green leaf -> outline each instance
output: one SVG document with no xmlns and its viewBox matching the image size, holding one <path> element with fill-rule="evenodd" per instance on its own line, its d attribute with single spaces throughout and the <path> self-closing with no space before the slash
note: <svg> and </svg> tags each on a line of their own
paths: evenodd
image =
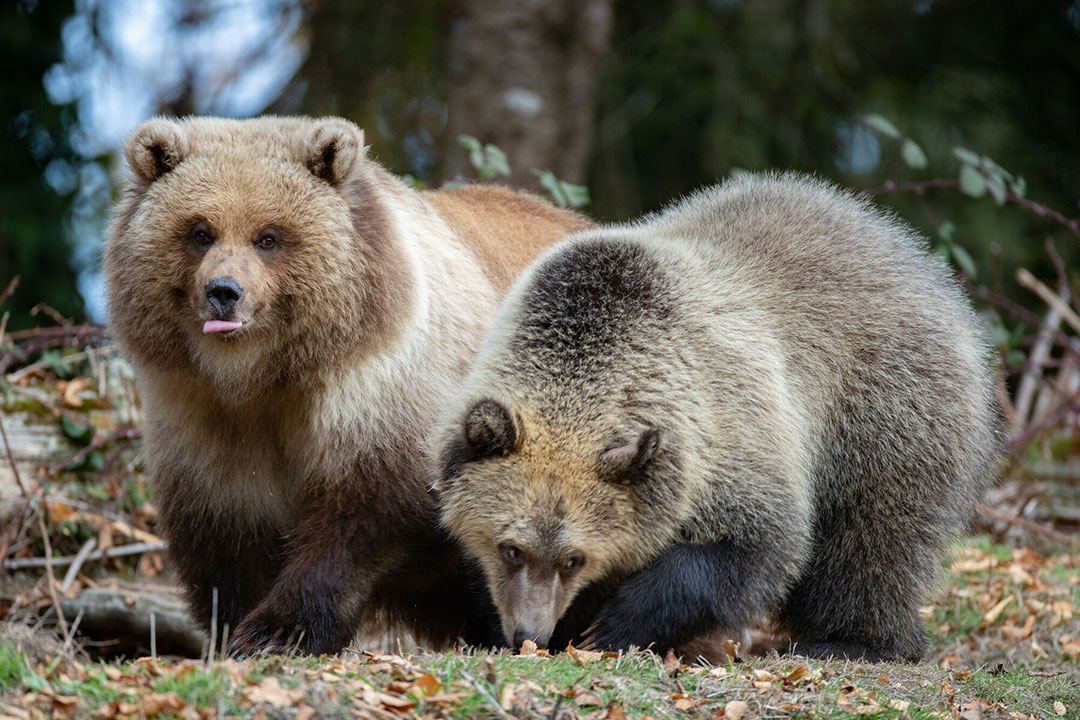
<svg viewBox="0 0 1080 720">
<path fill-rule="evenodd" d="M 487 163 L 487 167 L 495 174 L 509 176 L 511 172 L 506 154 L 497 146 L 493 144 L 487 144 L 485 147 Z"/>
<path fill-rule="evenodd" d="M 1010 182 L 1010 190 L 1015 194 L 1021 197 L 1024 197 L 1026 192 L 1026 181 L 1022 176 L 1018 176 L 1014 181 Z"/>
<path fill-rule="evenodd" d="M 962 246 L 955 244 L 950 244 L 950 252 L 957 265 L 973 280 L 976 276 L 976 266 L 971 256 Z"/>
<path fill-rule="evenodd" d="M 460 146 L 471 153 L 472 151 L 481 149 L 481 144 L 478 139 L 469 135 L 463 134 L 458 136 L 458 141 Z"/>
<path fill-rule="evenodd" d="M 933 253 L 940 257 L 943 262 L 947 264 L 950 262 L 950 257 L 949 244 L 942 242 L 933 247 Z"/>
<path fill-rule="evenodd" d="M 537 175 L 540 183 L 552 196 L 557 205 L 561 207 L 567 207 L 569 202 L 558 178 L 550 171 L 541 171 L 533 168 L 533 173 Z"/>
<path fill-rule="evenodd" d="M 941 222 L 937 229 L 937 233 L 942 240 L 946 242 L 951 242 L 955 231 L 955 224 L 951 221 L 948 220 Z"/>
<path fill-rule="evenodd" d="M 963 163 L 966 163 L 977 167 L 980 163 L 980 159 L 979 155 L 961 146 L 956 146 L 951 150 L 954 156 Z"/>
<path fill-rule="evenodd" d="M 100 500 L 106 500 L 110 499 L 108 493 L 102 484 L 95 485 L 85 485 L 85 492 L 91 497 Z"/>
<path fill-rule="evenodd" d="M 81 445 L 85 445 L 89 443 L 92 436 L 92 432 L 90 427 L 76 422 L 70 419 L 65 415 L 61 415 L 61 425 L 64 435 L 73 441 Z"/>
<path fill-rule="evenodd" d="M 961 192 L 971 197 L 976 198 L 983 196 L 986 191 L 986 183 L 983 177 L 975 167 L 966 163 L 962 165 L 959 177 L 960 187 Z"/>
<path fill-rule="evenodd" d="M 916 169 L 922 169 L 926 168 L 928 163 L 926 155 L 920 146 L 911 139 L 904 139 L 901 148 L 901 154 L 904 161 L 909 167 Z"/>
<path fill-rule="evenodd" d="M 878 133 L 896 140 L 900 140 L 902 136 L 900 132 L 893 123 L 884 117 L 876 113 L 866 115 L 861 118 L 862 122 Z"/>
<path fill-rule="evenodd" d="M 1004 205 L 1007 198 L 1007 193 L 1005 181 L 1000 175 L 992 174 L 986 178 L 986 187 L 995 201 L 999 206 Z"/>
<path fill-rule="evenodd" d="M 587 186 L 574 184 L 564 181 L 560 181 L 560 186 L 566 196 L 569 206 L 573 208 L 580 208 L 589 204 L 591 199 Z"/>
<path fill-rule="evenodd" d="M 1014 367 L 1020 367 L 1025 363 L 1026 359 L 1025 353 L 1019 350 L 1010 350 L 1006 355 L 1005 362 L 1007 366 Z"/>
</svg>

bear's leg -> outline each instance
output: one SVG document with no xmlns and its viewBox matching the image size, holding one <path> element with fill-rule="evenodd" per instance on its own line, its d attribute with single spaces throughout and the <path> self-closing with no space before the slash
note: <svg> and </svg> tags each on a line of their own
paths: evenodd
<svg viewBox="0 0 1080 720">
<path fill-rule="evenodd" d="M 177 503 L 162 504 L 161 515 L 164 535 L 169 543 L 168 553 L 185 593 L 193 618 L 208 633 L 215 618 L 219 640 L 226 628 L 235 629 L 245 615 L 253 609 L 267 593 L 283 562 L 283 540 L 274 530 L 265 525 L 211 517 L 191 511 L 187 506 Z"/>
<path fill-rule="evenodd" d="M 435 648 L 445 647 L 460 642 L 473 647 L 492 648 L 504 645 L 499 617 L 480 569 L 467 561 L 456 544 L 435 528 L 428 528 L 426 533 L 421 534 L 418 527 L 417 539 L 424 538 L 410 549 L 406 563 L 386 577 L 371 597 L 371 605 L 385 613 L 394 624 L 409 628 L 414 636 L 425 645 Z"/>
<path fill-rule="evenodd" d="M 926 652 L 927 636 L 919 611 L 939 564 L 934 548 L 940 541 L 934 529 L 940 525 L 924 513 L 918 524 L 899 507 L 894 513 L 872 514 L 866 505 L 853 504 L 820 518 L 815 534 L 817 541 L 806 569 L 787 598 L 778 618 L 780 626 L 790 634 L 794 653 L 818 657 L 832 656 L 870 660 L 890 659 L 917 660 Z"/>
<path fill-rule="evenodd" d="M 673 546 L 650 565 L 627 578 L 604 605 L 585 639 L 588 646 L 604 649 L 624 649 L 632 645 L 653 648 L 660 652 L 687 642 L 707 631 L 739 632 L 771 607 L 785 587 L 792 572 L 800 563 L 801 550 L 796 540 L 786 540 L 770 535 L 755 542 L 738 543 L 723 541 L 707 545 L 684 544 Z"/>
<path fill-rule="evenodd" d="M 414 547 L 419 527 L 428 532 L 437 525 L 438 510 L 435 500 L 426 493 L 418 497 L 407 478 L 389 475 L 363 476 L 351 483 L 310 483 L 314 489 L 298 501 L 301 517 L 290 537 L 285 566 L 269 593 L 238 627 L 231 646 L 233 652 L 282 651 L 294 648 L 312 654 L 338 652 L 351 641 L 369 607 L 372 594 L 392 573 L 396 575 Z"/>
</svg>

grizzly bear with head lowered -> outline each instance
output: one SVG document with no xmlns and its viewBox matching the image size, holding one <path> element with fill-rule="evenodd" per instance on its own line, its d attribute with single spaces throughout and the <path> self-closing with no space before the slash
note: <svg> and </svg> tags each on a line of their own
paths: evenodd
<svg viewBox="0 0 1080 720">
<path fill-rule="evenodd" d="M 436 434 L 444 524 L 482 564 L 508 640 L 560 644 L 575 638 L 598 648 L 677 647 L 705 633 L 736 633 L 763 616 L 771 617 L 805 655 L 916 659 L 925 651 L 925 632 L 918 612 L 939 569 L 940 555 L 988 481 L 999 432 L 987 354 L 974 313 L 947 270 L 913 231 L 863 202 L 810 178 L 768 175 L 731 180 L 638 223 L 583 231 L 542 255 L 512 288 Z"/>
<path fill-rule="evenodd" d="M 105 262 L 111 327 L 136 368 L 145 410 L 146 455 L 163 528 L 195 618 L 204 625 L 229 626 L 234 650 L 251 651 L 296 645 L 309 652 L 338 651 L 364 622 L 398 623 L 426 642 L 487 641 L 493 613 L 481 583 L 474 587 L 441 529 L 420 444 L 451 386 L 462 375 L 499 299 L 516 274 L 543 247 L 587 222 L 528 195 L 497 188 L 473 187 L 428 193 L 411 190 L 366 156 L 362 131 L 348 121 L 277 118 L 238 120 L 199 118 L 180 121 L 153 119 L 134 131 L 125 150 L 133 175 L 110 228 Z"/>
</svg>

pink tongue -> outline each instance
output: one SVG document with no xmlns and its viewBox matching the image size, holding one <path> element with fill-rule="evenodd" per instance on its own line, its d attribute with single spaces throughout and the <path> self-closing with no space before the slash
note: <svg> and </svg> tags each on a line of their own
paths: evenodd
<svg viewBox="0 0 1080 720">
<path fill-rule="evenodd" d="M 203 327 L 203 333 L 206 334 L 229 331 L 238 329 L 242 327 L 242 323 L 238 322 L 217 320 L 207 320 Z"/>
</svg>

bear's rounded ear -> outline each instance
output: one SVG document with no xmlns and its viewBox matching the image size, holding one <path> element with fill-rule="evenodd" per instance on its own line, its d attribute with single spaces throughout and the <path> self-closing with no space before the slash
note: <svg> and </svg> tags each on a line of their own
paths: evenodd
<svg viewBox="0 0 1080 720">
<path fill-rule="evenodd" d="M 631 484 L 636 482 L 644 477 L 643 470 L 661 446 L 662 434 L 658 428 L 650 427 L 644 430 L 634 439 L 627 443 L 616 444 L 599 453 L 598 462 L 601 476 L 610 481 Z"/>
<path fill-rule="evenodd" d="M 475 403 L 465 415 L 463 434 L 468 460 L 476 460 L 488 457 L 510 455 L 517 447 L 520 435 L 517 425 L 509 409 L 498 401 L 487 399 Z"/>
<path fill-rule="evenodd" d="M 125 156 L 130 167 L 140 179 L 147 183 L 151 183 L 172 170 L 185 158 L 189 151 L 187 138 L 177 122 L 161 118 L 156 118 L 145 122 L 136 129 L 129 138 L 125 147 Z"/>
<path fill-rule="evenodd" d="M 351 174 L 365 154 L 364 132 L 352 122 L 336 118 L 327 118 L 317 122 L 301 147 L 301 162 L 317 177 L 334 186 L 338 185 Z"/>
</svg>

